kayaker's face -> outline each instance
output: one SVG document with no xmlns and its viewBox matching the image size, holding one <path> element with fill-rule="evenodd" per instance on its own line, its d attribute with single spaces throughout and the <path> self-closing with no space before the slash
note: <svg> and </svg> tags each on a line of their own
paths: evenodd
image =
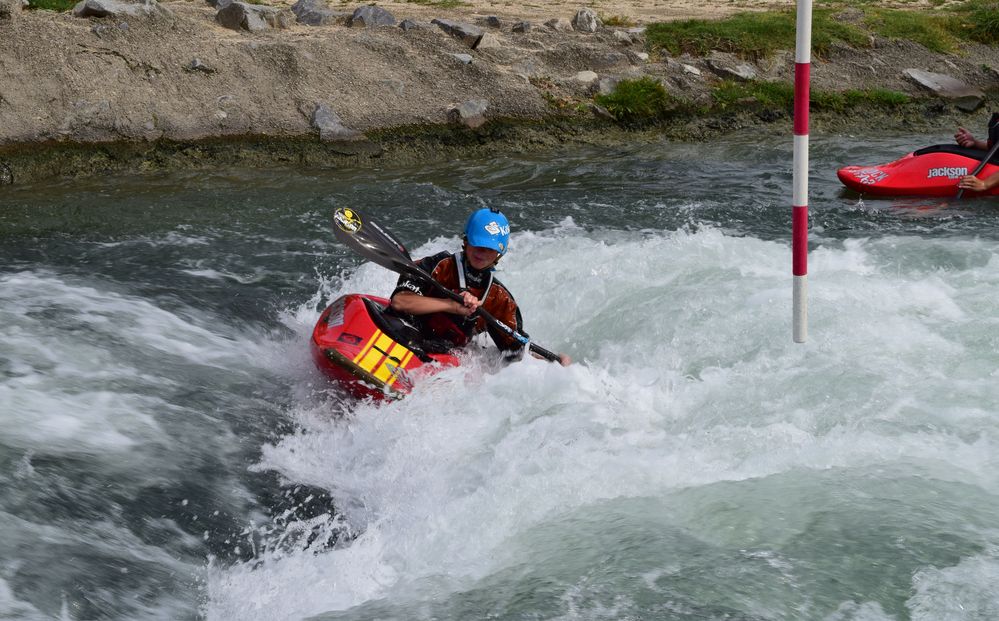
<svg viewBox="0 0 999 621">
<path fill-rule="evenodd" d="M 489 248 L 473 246 L 466 246 L 466 256 L 469 264 L 473 269 L 482 270 L 489 268 L 499 259 L 499 253 L 495 250 Z"/>
</svg>

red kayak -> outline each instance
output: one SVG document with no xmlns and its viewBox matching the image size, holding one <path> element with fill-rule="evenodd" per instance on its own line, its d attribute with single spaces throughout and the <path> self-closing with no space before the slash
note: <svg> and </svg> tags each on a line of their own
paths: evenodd
<svg viewBox="0 0 999 621">
<path fill-rule="evenodd" d="M 961 177 L 972 173 L 986 155 L 984 151 L 952 145 L 936 145 L 913 152 L 898 160 L 887 164 L 871 166 L 847 166 L 836 171 L 840 181 L 847 187 L 860 193 L 885 196 L 956 196 L 958 189 L 957 184 Z M 977 176 L 983 180 L 999 170 L 999 159 L 994 156 Z M 999 186 L 981 194 L 981 195 L 999 195 Z"/>
<path fill-rule="evenodd" d="M 421 349 L 418 333 L 397 317 L 384 313 L 390 300 L 365 294 L 348 294 L 338 299 L 323 311 L 313 331 L 311 342 L 312 355 L 316 365 L 324 374 L 354 396 L 380 399 L 401 397 L 411 391 L 415 382 L 420 378 L 459 364 L 458 357 L 448 353 L 428 353 Z"/>
</svg>

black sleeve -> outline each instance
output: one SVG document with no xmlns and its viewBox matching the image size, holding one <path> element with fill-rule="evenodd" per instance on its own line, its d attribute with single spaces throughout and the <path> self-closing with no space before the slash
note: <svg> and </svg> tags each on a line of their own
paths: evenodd
<svg viewBox="0 0 999 621">
<path fill-rule="evenodd" d="M 420 295 L 427 295 L 431 288 L 424 281 L 402 273 L 398 279 L 396 287 L 391 294 L 390 298 L 400 291 L 408 291 L 416 293 Z M 442 259 L 441 253 L 430 257 L 425 257 L 416 263 L 424 272 L 431 273 Z M 442 254 L 446 256 L 447 252 Z"/>
<path fill-rule="evenodd" d="M 503 353 L 504 359 L 511 361 L 518 361 L 523 358 L 526 349 L 520 341 L 509 336 L 506 332 L 488 322 L 486 323 L 487 331 L 499 350 Z M 515 308 L 516 325 L 515 330 L 528 337 L 530 336 L 523 331 L 523 322 L 519 307 Z"/>
</svg>

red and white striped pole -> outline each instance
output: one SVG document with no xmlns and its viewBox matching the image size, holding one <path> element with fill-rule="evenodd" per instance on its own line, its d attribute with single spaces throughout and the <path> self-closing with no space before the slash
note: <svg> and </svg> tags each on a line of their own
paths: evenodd
<svg viewBox="0 0 999 621">
<path fill-rule="evenodd" d="M 810 71 L 812 8 L 812 0 L 797 0 L 793 128 L 794 137 L 793 158 L 792 252 L 793 274 L 793 340 L 797 343 L 804 343 L 807 339 L 807 262 L 808 240 L 808 170 L 809 138 L 808 121 L 810 90 Z"/>
</svg>

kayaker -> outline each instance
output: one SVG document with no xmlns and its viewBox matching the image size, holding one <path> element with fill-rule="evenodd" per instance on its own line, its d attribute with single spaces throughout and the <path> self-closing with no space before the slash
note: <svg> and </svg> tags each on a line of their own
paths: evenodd
<svg viewBox="0 0 999 621">
<path fill-rule="evenodd" d="M 987 140 L 977 140 L 971 132 L 963 127 L 959 127 L 954 137 L 958 145 L 962 147 L 983 150 L 988 150 L 999 137 L 999 112 L 995 112 L 988 123 L 987 129 L 988 135 Z"/>
<path fill-rule="evenodd" d="M 499 210 L 485 208 L 475 211 L 469 218 L 465 226 L 462 250 L 457 253 L 443 252 L 418 260 L 418 265 L 444 286 L 462 295 L 462 302 L 442 297 L 434 289 L 419 281 L 405 275 L 401 276 L 391 298 L 391 310 L 420 327 L 422 333 L 432 341 L 442 340 L 452 348 L 458 348 L 467 344 L 474 335 L 487 331 L 498 348 L 508 357 L 519 359 L 525 350 L 523 344 L 473 314 L 481 307 L 496 318 L 517 331 L 523 333 L 521 313 L 517 304 L 507 288 L 494 277 L 494 267 L 509 248 L 510 227 L 507 218 Z M 559 361 L 564 367 L 571 363 L 570 356 L 559 353 Z"/>
<path fill-rule="evenodd" d="M 988 141 L 976 140 L 972 134 L 965 128 L 959 127 L 954 137 L 958 144 L 963 147 L 984 150 L 990 150 L 999 138 L 999 112 L 995 112 L 988 123 Z M 976 192 L 982 192 L 993 188 L 999 185 L 999 173 L 995 173 L 984 179 L 980 179 L 972 175 L 965 175 L 958 183 L 959 188 Z"/>
</svg>

